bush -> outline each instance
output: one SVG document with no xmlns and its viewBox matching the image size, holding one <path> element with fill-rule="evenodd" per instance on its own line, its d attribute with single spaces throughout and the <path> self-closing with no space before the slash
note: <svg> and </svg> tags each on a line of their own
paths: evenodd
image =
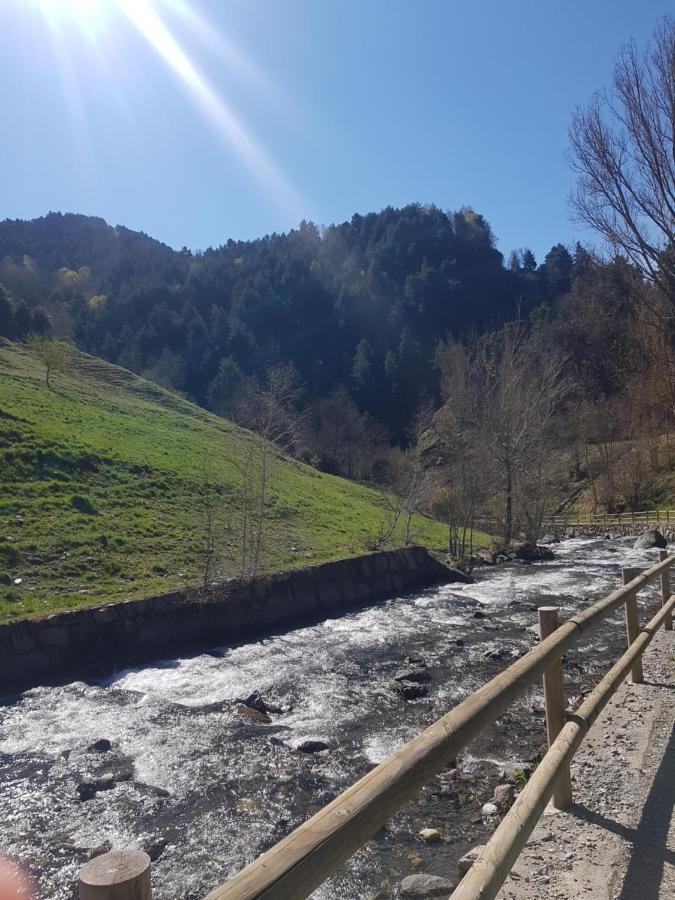
<svg viewBox="0 0 675 900">
<path fill-rule="evenodd" d="M 72 507 L 79 512 L 90 515 L 95 515 L 97 511 L 89 499 L 80 495 L 72 495 L 70 502 Z"/>
</svg>

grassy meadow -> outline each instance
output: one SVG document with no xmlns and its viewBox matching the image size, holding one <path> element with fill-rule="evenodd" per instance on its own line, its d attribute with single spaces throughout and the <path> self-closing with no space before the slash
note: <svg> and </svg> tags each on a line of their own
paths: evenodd
<svg viewBox="0 0 675 900">
<path fill-rule="evenodd" d="M 200 582 L 206 526 L 202 489 L 205 460 L 217 503 L 219 576 L 237 575 L 242 518 L 240 465 L 250 433 L 127 371 L 76 351 L 66 371 L 52 376 L 52 390 L 46 387 L 44 367 L 23 345 L 0 341 L 0 621 L 154 593 Z M 265 565 L 268 571 L 363 552 L 367 541 L 377 534 L 387 515 L 382 493 L 372 488 L 325 474 L 274 450 Z M 425 517 L 416 518 L 415 541 L 440 550 L 447 540 L 445 526 Z"/>
</svg>

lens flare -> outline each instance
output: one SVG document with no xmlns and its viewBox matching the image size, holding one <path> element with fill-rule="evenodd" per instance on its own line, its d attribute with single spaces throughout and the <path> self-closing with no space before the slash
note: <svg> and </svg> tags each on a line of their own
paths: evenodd
<svg viewBox="0 0 675 900">
<path fill-rule="evenodd" d="M 267 99 L 276 92 L 258 68 L 239 49 L 230 38 L 220 33 L 196 11 L 193 5 L 182 0 L 26 0 L 29 4 L 38 9 L 53 33 L 55 42 L 63 44 L 63 54 L 68 58 L 69 82 L 72 75 L 71 48 L 66 43 L 76 31 L 84 33 L 99 56 L 104 57 L 113 19 L 129 22 L 178 79 L 206 120 L 287 215 L 298 219 L 308 215 L 308 204 L 237 115 L 222 94 L 198 67 L 176 35 L 178 26 L 191 33 L 216 54 L 221 65 Z M 75 96 L 71 83 L 68 94 Z"/>
</svg>

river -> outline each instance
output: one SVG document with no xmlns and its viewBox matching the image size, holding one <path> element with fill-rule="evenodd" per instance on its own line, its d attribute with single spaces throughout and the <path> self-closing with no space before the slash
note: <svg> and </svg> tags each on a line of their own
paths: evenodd
<svg viewBox="0 0 675 900">
<path fill-rule="evenodd" d="M 554 562 L 481 568 L 473 585 L 444 585 L 370 606 L 345 615 L 205 653 L 115 673 L 104 679 L 27 690 L 18 700 L 0 706 L 0 850 L 21 859 L 37 876 L 43 897 L 58 900 L 74 899 L 78 870 L 93 849 L 107 841 L 115 848 L 142 847 L 152 854 L 155 900 L 190 900 L 201 897 L 263 851 L 535 643 L 536 605 L 556 604 L 563 619 L 620 585 L 620 566 L 654 564 L 657 552 L 633 550 L 631 541 L 573 540 L 557 544 Z M 481 818 L 481 806 L 491 795 L 504 761 L 524 767 L 544 750 L 541 692 L 535 689 L 459 757 L 458 773 L 433 783 L 313 896 L 319 900 L 364 898 L 382 888 L 384 897 L 405 875 L 420 871 L 455 877 L 457 856 L 492 832 L 495 822 Z M 570 696 L 589 688 L 624 644 L 621 614 L 568 653 L 564 669 Z M 393 676 L 411 660 L 424 660 L 432 677 L 429 696 L 408 702 L 392 689 Z M 281 709 L 268 725 L 245 722 L 235 710 L 234 701 L 256 690 Z M 81 799 L 77 788 L 87 777 L 114 775 L 91 799 Z M 307 738 L 328 742 L 331 751 L 313 754 L 290 752 Z M 426 825 L 442 831 L 443 845 L 425 845 L 416 835 Z M 112 742 L 108 753 L 87 749 L 100 738 Z M 644 593 L 651 609 L 659 599 L 652 588 Z"/>
</svg>

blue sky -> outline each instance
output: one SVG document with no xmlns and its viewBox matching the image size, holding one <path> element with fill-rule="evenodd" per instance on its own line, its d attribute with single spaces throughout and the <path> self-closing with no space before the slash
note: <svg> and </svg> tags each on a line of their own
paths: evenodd
<svg viewBox="0 0 675 900">
<path fill-rule="evenodd" d="M 0 0 L 0 218 L 30 218 L 54 210 L 84 212 L 144 231 L 176 247 L 197 249 L 290 228 L 304 216 L 322 224 L 348 219 L 353 214 L 416 201 L 453 209 L 469 204 L 488 218 L 502 251 L 529 244 L 540 260 L 555 241 L 593 240 L 569 219 L 567 200 L 573 181 L 565 159 L 568 123 L 574 107 L 610 81 L 613 59 L 621 44 L 632 37 L 643 44 L 670 4 L 653 0 L 538 0 L 227 0 Z"/>
</svg>

